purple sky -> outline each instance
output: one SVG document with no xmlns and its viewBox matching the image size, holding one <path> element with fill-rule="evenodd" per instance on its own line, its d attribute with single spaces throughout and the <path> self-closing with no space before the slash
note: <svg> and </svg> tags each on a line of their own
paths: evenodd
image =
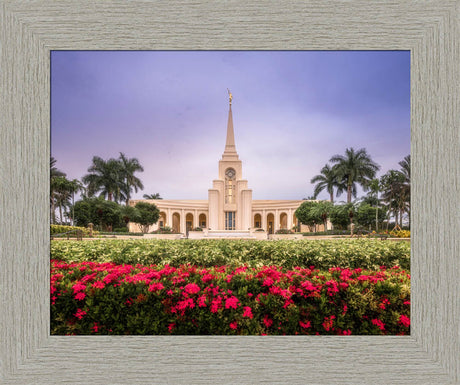
<svg viewBox="0 0 460 385">
<path fill-rule="evenodd" d="M 123 152 L 129 157 L 137 157 L 145 170 L 138 175 L 146 187 L 132 197 L 141 198 L 144 193 L 159 193 L 165 199 L 206 199 L 213 180 L 217 178 L 218 162 L 224 150 L 228 112 L 227 87 L 233 92 L 233 117 L 237 152 L 243 162 L 243 175 L 253 192 L 253 199 L 301 199 L 314 193 L 310 181 L 334 154 L 344 154 L 346 147 L 365 148 L 381 168 L 378 177 L 390 169 L 400 169 L 398 164 L 410 151 L 410 51 L 320 51 L 189 51 L 53 51 L 51 55 L 51 153 L 57 160 L 56 166 L 71 179 L 80 178 L 86 173 L 94 154 L 107 159 Z M 328 199 L 328 194 L 323 192 L 318 199 Z M 342 194 L 337 200 L 346 200 L 346 194 Z"/>
</svg>

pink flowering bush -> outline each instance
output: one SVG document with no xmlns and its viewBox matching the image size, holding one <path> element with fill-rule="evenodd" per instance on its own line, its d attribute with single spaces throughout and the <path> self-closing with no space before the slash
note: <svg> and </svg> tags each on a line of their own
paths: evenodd
<svg viewBox="0 0 460 385">
<path fill-rule="evenodd" d="M 51 264 L 51 334 L 178 335 L 311 335 L 319 334 L 340 335 L 360 334 L 365 335 L 406 335 L 410 333 L 410 274 L 398 267 L 389 269 L 382 267 L 377 271 L 341 268 L 336 267 L 325 270 L 295 267 L 291 269 L 273 266 L 256 267 L 240 266 L 236 268 L 225 265 L 205 268 L 192 265 L 170 266 L 121 265 L 113 263 L 85 262 L 69 263 L 52 259 Z"/>
</svg>

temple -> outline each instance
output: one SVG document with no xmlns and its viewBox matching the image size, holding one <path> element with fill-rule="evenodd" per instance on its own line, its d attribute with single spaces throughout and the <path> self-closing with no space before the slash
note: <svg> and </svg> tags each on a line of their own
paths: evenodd
<svg viewBox="0 0 460 385">
<path fill-rule="evenodd" d="M 232 111 L 232 96 L 229 91 L 229 108 L 225 148 L 221 158 L 218 163 L 218 177 L 212 183 L 212 187 L 208 191 L 208 200 L 131 200 L 130 205 L 134 205 L 141 201 L 155 204 L 160 211 L 160 219 L 156 224 L 150 227 L 149 232 L 158 230 L 163 227 L 171 227 L 175 233 L 181 233 L 188 237 L 191 231 L 195 237 L 207 237 L 211 238 L 230 237 L 251 238 L 255 235 L 272 234 L 281 229 L 294 229 L 308 232 L 308 227 L 303 225 L 301 229 L 297 227 L 297 220 L 294 213 L 304 200 L 252 200 L 252 191 L 248 186 L 248 181 L 243 178 L 243 172 L 242 163 L 236 150 Z M 129 231 L 139 231 L 139 226 L 134 223 L 129 223 Z M 192 231 L 201 227 L 201 232 Z M 321 230 L 321 225 L 316 229 Z"/>
</svg>

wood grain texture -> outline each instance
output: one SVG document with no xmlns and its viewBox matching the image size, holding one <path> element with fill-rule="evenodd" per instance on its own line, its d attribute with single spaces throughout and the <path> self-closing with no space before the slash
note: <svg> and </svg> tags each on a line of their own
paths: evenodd
<svg viewBox="0 0 460 385">
<path fill-rule="evenodd" d="M 233 0 L 219 3 L 203 1 L 42 1 L 0 1 L 0 254 L 0 382 L 6 384 L 124 384 L 139 383 L 178 384 L 275 383 L 298 384 L 452 384 L 460 382 L 460 306 L 459 302 L 460 248 L 459 178 L 460 174 L 460 99 L 459 1 L 391 1 L 383 3 L 364 1 L 261 1 L 251 4 Z M 175 337 L 49 337 L 49 106 L 49 51 L 62 49 L 187 50 L 270 49 L 283 50 L 348 49 L 411 50 L 412 258 L 412 333 L 410 337 Z"/>
</svg>

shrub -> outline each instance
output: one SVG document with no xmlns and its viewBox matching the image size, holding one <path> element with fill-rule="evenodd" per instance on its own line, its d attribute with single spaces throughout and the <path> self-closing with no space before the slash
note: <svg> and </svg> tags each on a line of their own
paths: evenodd
<svg viewBox="0 0 460 385">
<path fill-rule="evenodd" d="M 60 234 L 70 232 L 68 231 L 80 230 L 82 231 L 84 236 L 89 236 L 89 229 L 84 227 L 73 226 L 61 225 L 57 225 L 51 224 L 50 227 L 50 235 Z M 93 231 L 93 235 L 98 235 L 99 233 L 98 231 L 94 230 Z M 71 233 L 70 236 L 75 236 L 75 233 Z"/>
<path fill-rule="evenodd" d="M 410 238 L 410 230 L 393 230 L 389 232 L 389 235 L 393 237 L 402 238 Z"/>
<path fill-rule="evenodd" d="M 291 230 L 287 229 L 280 229 L 275 232 L 277 234 L 293 234 L 293 232 Z"/>
<path fill-rule="evenodd" d="M 204 230 L 200 227 L 196 227 L 191 231 L 202 231 Z"/>
<path fill-rule="evenodd" d="M 97 240 L 90 242 L 75 242 L 67 241 L 51 242 L 51 258 L 70 262 L 93 261 L 132 264 L 142 263 L 146 265 L 157 264 L 177 266 L 188 263 L 208 267 L 223 265 L 237 266 L 244 264 L 253 267 L 259 267 L 265 265 L 275 265 L 287 268 L 316 266 L 321 269 L 327 269 L 331 267 L 377 269 L 381 266 L 389 267 L 398 265 L 405 269 L 410 269 L 410 242 L 383 242 L 371 239 L 302 240 L 279 240 L 270 242 L 249 240 L 154 240 L 150 239 L 128 240 L 113 239 L 115 240 Z"/>
<path fill-rule="evenodd" d="M 137 266 L 88 262 L 68 264 L 60 261 L 51 261 L 51 334 L 62 334 L 167 335 L 171 334 L 222 335 L 257 335 L 328 334 L 332 335 L 355 334 L 367 335 L 410 334 L 410 276 L 404 271 L 396 267 L 389 270 L 370 271 L 333 268 L 323 271 L 314 268 L 286 270 L 278 267 L 249 268 L 245 265 L 234 269 L 227 266 L 204 268 L 188 265 L 177 267 Z"/>
</svg>

